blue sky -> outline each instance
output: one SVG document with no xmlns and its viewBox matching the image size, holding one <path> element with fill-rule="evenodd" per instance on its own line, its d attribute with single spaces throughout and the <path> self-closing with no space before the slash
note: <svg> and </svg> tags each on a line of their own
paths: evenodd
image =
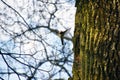
<svg viewBox="0 0 120 80">
<path fill-rule="evenodd" d="M 10 6 L 16 10 L 16 11 L 8 7 L 1 1 L 0 2 L 0 36 L 0 47 L 3 53 L 4 52 L 23 54 L 27 55 L 28 54 L 32 55 L 35 54 L 34 56 L 21 56 L 21 57 L 17 59 L 23 62 L 26 61 L 25 63 L 27 64 L 34 65 L 34 66 L 41 61 L 42 62 L 45 58 L 46 60 L 46 50 L 48 56 L 55 56 L 51 59 L 59 59 L 65 56 L 67 56 L 68 53 L 73 53 L 72 50 L 73 46 L 72 42 L 64 39 L 65 43 L 66 43 L 63 50 L 63 45 L 61 44 L 61 40 L 59 36 L 50 31 L 49 29 L 44 27 L 44 26 L 48 26 L 48 24 L 51 29 L 55 29 L 59 31 L 65 31 L 65 30 L 70 28 L 70 30 L 64 35 L 72 39 L 74 31 L 74 18 L 76 9 L 74 6 L 75 1 L 57 0 L 57 5 L 53 5 L 55 4 L 55 0 L 49 0 L 47 4 L 45 1 L 46 0 L 37 0 L 3 0 Z M 48 62 L 46 62 L 38 69 L 42 69 L 41 70 L 40 72 L 37 72 L 36 77 L 39 77 L 39 80 L 43 79 L 43 78 L 47 79 L 52 72 L 53 74 L 55 70 L 56 72 L 61 69 L 59 68 L 61 67 L 57 67 Z M 5 58 L 8 59 L 8 62 L 10 65 L 18 70 L 18 72 L 22 72 L 24 71 L 23 66 L 10 58 L 11 57 L 6 56 Z M 18 34 L 20 34 L 28 29 L 28 25 L 33 28 L 34 26 L 35 28 L 38 24 L 42 28 L 35 30 L 35 34 L 34 32 L 27 32 L 23 35 L 14 39 L 14 37 Z M 67 79 L 68 78 L 67 74 L 64 73 L 64 69 L 62 73 L 61 71 L 61 74 L 57 74 L 54 78 L 59 78 L 59 77 Z M 72 70 L 72 66 L 68 66 L 73 64 L 69 63 L 66 63 L 64 66 L 70 73 L 71 75 Z M 0 67 L 0 69 L 5 69 L 6 65 L 5 66 L 4 59 L 3 61 L 1 56 L 0 58 L 1 60 L 0 65 L 4 65 Z M 9 76 L 10 78 L 10 80 L 18 80 L 18 77 L 14 74 Z M 73 60 L 73 54 L 69 57 L 68 61 L 69 60 Z M 0 73 L 0 77 L 2 77 L 7 80 L 8 76 L 2 76 Z M 54 18 L 50 20 L 51 14 L 54 13 L 53 18 L 54 16 Z M 25 70 L 26 72 L 30 70 L 26 68 Z M 28 72 L 28 76 L 30 73 L 31 72 Z M 22 80 L 25 80 L 22 78 L 21 76 Z M 41 76 L 41 77 L 39 76 L 40 74 Z M 18 55 L 13 55 L 16 56 Z M 17 64 L 18 66 L 15 65 Z M 22 68 L 20 69 L 17 68 Z M 57 7 L 57 11 L 56 9 Z M 44 47 L 43 45 L 44 43 Z M 49 74 L 48 73 L 49 70 Z"/>
</svg>

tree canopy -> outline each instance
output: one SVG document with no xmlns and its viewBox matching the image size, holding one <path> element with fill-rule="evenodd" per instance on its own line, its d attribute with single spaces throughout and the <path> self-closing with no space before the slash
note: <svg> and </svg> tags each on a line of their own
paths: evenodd
<svg viewBox="0 0 120 80">
<path fill-rule="evenodd" d="M 72 48 L 73 48 L 72 44 L 72 40 L 74 25 L 74 16 L 75 12 L 74 5 L 74 1 L 68 0 L 9 0 L 1 0 L 0 3 L 0 79 L 4 80 L 48 80 L 58 78 L 58 79 L 71 77 L 72 73 L 73 53 Z M 61 38 L 59 33 L 62 32 L 66 31 L 67 30 L 63 36 L 62 34 L 62 38 Z M 63 41 L 60 40 L 62 39 Z"/>
</svg>

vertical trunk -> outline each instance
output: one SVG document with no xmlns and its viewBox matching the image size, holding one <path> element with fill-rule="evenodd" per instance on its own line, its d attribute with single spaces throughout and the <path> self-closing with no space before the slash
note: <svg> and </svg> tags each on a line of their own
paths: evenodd
<svg viewBox="0 0 120 80">
<path fill-rule="evenodd" d="M 120 78 L 120 1 L 118 0 L 76 0 L 76 6 L 77 8 L 75 26 L 75 34 L 73 39 L 74 45 L 74 55 L 73 74 L 73 79 L 71 80 L 119 80 Z"/>
</svg>

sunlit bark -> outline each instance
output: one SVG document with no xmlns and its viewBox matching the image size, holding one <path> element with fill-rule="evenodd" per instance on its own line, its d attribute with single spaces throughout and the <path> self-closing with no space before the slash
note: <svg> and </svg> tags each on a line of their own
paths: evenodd
<svg viewBox="0 0 120 80">
<path fill-rule="evenodd" d="M 71 80 L 119 80 L 120 78 L 119 73 L 120 75 L 120 1 L 118 0 L 77 0 L 76 6 L 77 8 L 75 26 L 75 34 L 73 39 L 74 45 L 74 56 L 73 75 L 73 79 Z"/>
</svg>

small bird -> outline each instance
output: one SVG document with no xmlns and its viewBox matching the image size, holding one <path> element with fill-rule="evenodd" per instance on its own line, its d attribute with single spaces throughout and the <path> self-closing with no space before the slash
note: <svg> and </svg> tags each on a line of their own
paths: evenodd
<svg viewBox="0 0 120 80">
<path fill-rule="evenodd" d="M 68 29 L 64 31 L 60 31 L 59 34 L 59 35 L 61 39 L 62 45 L 64 45 L 64 37 L 65 33 L 70 29 Z"/>
<path fill-rule="evenodd" d="M 53 29 L 49 28 L 49 30 L 61 38 L 61 42 L 63 46 L 64 44 L 64 39 L 68 39 L 69 40 L 68 38 L 64 38 L 66 37 L 64 36 L 69 29 L 70 29 L 72 28 L 67 29 L 64 31 L 60 31 Z"/>
</svg>

